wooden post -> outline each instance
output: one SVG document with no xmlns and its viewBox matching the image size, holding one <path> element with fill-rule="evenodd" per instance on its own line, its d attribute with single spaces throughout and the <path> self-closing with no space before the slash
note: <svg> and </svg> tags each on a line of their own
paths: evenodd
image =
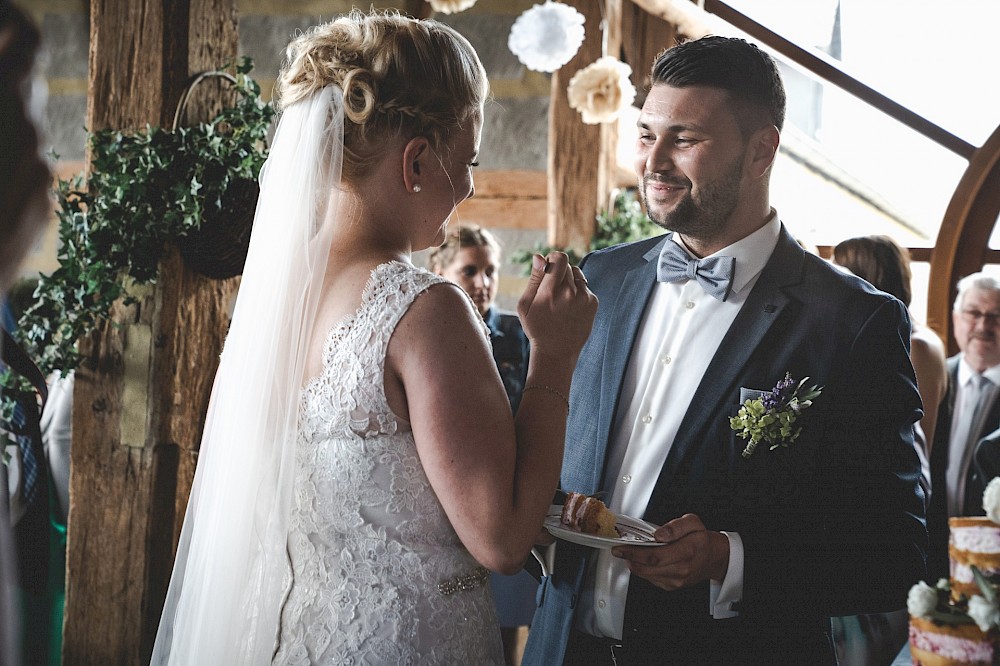
<svg viewBox="0 0 1000 666">
<path fill-rule="evenodd" d="M 187 270 L 174 249 L 162 260 L 157 286 L 140 291 L 136 305 L 115 307 L 113 321 L 80 343 L 86 359 L 75 378 L 63 659 L 64 664 L 148 664 L 170 571 L 180 524 L 192 478 L 210 389 L 228 322 L 228 310 L 239 280 L 211 281 Z M 131 129 L 149 124 L 168 126 L 183 87 L 192 74 L 222 65 L 238 53 L 235 0 L 91 0 L 88 106 L 87 127 Z M 211 111 L 208 91 L 189 104 L 189 121 L 205 120 Z"/>
<path fill-rule="evenodd" d="M 620 57 L 622 0 L 608 0 L 602 4 L 587 0 L 568 0 L 564 3 L 577 9 L 585 18 L 585 39 L 576 55 L 552 76 L 549 118 L 548 169 L 548 221 L 549 243 L 558 247 L 571 247 L 579 251 L 587 250 L 594 231 L 596 213 L 607 205 L 608 195 L 614 182 L 613 169 L 617 131 L 613 124 L 592 125 L 584 124 L 579 113 L 568 105 L 567 86 L 573 75 L 602 56 L 602 20 L 601 5 L 605 6 L 608 23 L 608 55 Z"/>
</svg>

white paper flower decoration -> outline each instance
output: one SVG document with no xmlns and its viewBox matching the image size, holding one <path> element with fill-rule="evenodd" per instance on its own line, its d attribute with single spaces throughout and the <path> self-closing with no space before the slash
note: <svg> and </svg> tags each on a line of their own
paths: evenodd
<svg viewBox="0 0 1000 666">
<path fill-rule="evenodd" d="M 567 91 L 569 105 L 580 112 L 584 123 L 595 124 L 610 122 L 616 119 L 624 108 L 632 103 L 637 92 L 630 81 L 631 67 L 611 56 L 604 56 L 576 73 L 569 82 Z"/>
<path fill-rule="evenodd" d="M 473 6 L 477 0 L 427 0 L 434 11 L 446 14 L 454 14 L 465 10 Z"/>
<path fill-rule="evenodd" d="M 575 9 L 559 2 L 548 1 L 543 4 L 537 4 L 520 15 L 513 24 L 508 40 L 508 48 L 530 70 L 542 72 L 553 72 L 568 62 L 577 52 L 584 39 L 584 16 Z"/>
</svg>

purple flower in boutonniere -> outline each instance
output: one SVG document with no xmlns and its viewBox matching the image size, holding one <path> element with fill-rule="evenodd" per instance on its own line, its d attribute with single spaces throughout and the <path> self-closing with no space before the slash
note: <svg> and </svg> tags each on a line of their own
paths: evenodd
<svg viewBox="0 0 1000 666">
<path fill-rule="evenodd" d="M 787 372 L 783 379 L 769 392 L 755 399 L 746 400 L 736 416 L 730 418 L 730 427 L 742 438 L 749 441 L 741 455 L 745 458 L 750 458 L 759 443 L 764 442 L 771 444 L 770 450 L 780 447 L 786 447 L 797 439 L 801 431 L 801 426 L 795 425 L 799 415 L 805 409 L 812 405 L 812 401 L 820 395 L 822 388 L 814 385 L 808 389 L 803 388 L 808 376 L 797 382 L 790 376 Z"/>
</svg>

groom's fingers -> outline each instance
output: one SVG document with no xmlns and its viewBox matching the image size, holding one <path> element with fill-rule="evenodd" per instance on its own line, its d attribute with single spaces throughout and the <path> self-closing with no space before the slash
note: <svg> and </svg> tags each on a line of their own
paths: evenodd
<svg viewBox="0 0 1000 666">
<path fill-rule="evenodd" d="M 677 541 L 690 534 L 697 532 L 704 531 L 706 528 L 698 516 L 692 513 L 688 513 L 663 525 L 656 530 L 653 535 L 656 540 L 666 543 L 671 543 Z"/>
<path fill-rule="evenodd" d="M 654 547 L 647 546 L 617 547 L 611 552 L 617 557 L 624 558 L 631 573 L 645 579 L 660 588 L 669 591 L 696 584 L 710 576 L 710 564 L 713 560 L 710 553 L 711 540 L 710 534 L 696 515 L 687 514 L 656 530 L 657 540 L 671 539 L 662 546 Z"/>
</svg>

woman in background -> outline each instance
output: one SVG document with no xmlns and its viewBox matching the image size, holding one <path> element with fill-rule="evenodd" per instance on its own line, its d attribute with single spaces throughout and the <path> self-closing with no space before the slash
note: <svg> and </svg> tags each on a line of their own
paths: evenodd
<svg viewBox="0 0 1000 666">
<path fill-rule="evenodd" d="M 469 295 L 489 330 L 494 359 L 513 411 L 516 413 L 525 384 L 529 357 L 529 345 L 517 314 L 498 310 L 495 305 L 499 287 L 499 272 L 502 259 L 499 243 L 490 232 L 476 225 L 462 225 L 449 232 L 444 244 L 432 250 L 429 258 L 431 270 L 457 284 Z M 506 663 L 510 666 L 518 663 L 517 655 L 518 633 L 521 628 L 529 626 L 536 607 L 535 598 L 539 582 L 524 570 L 511 576 L 491 572 L 490 581 L 496 604 Z"/>
</svg>

